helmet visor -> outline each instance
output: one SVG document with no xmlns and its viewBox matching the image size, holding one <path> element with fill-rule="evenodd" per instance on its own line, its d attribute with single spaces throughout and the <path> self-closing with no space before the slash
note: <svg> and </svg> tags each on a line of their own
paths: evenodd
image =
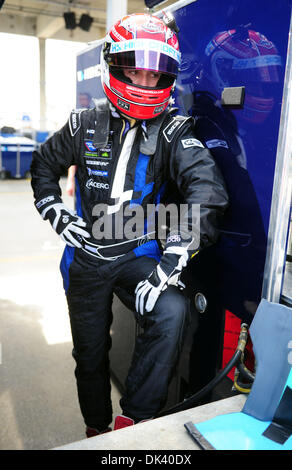
<svg viewBox="0 0 292 470">
<path fill-rule="evenodd" d="M 129 68 L 149 70 L 167 74 L 174 76 L 177 76 L 180 62 L 180 53 L 176 49 L 169 45 L 160 41 L 143 39 L 144 40 L 135 40 L 125 41 L 111 44 L 110 52 L 108 61 L 109 65 L 124 68 Z"/>
</svg>

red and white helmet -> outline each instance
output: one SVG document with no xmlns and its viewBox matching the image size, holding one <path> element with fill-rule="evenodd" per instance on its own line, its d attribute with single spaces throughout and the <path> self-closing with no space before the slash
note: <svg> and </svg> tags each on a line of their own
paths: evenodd
<svg viewBox="0 0 292 470">
<path fill-rule="evenodd" d="M 167 108 L 173 91 L 180 63 L 180 55 L 177 34 L 172 30 L 160 19 L 152 15 L 140 13 L 142 14 L 127 15 L 113 25 L 106 38 L 101 55 L 101 76 L 103 88 L 107 97 L 117 110 L 132 118 L 144 120 L 155 118 Z M 138 85 L 133 83 L 123 74 L 123 68 L 129 68 L 160 72 L 161 76 L 155 88 Z"/>
<path fill-rule="evenodd" d="M 274 100 L 275 84 L 279 83 L 279 74 L 281 63 L 281 58 L 274 44 L 270 41 L 261 33 L 243 28 L 234 29 L 217 33 L 206 47 L 205 53 L 210 59 L 211 74 L 213 82 L 220 93 L 224 87 L 241 86 L 245 86 L 245 103 L 244 108 L 240 111 L 244 119 L 256 123 L 262 123 L 270 113 L 274 105 Z"/>
</svg>

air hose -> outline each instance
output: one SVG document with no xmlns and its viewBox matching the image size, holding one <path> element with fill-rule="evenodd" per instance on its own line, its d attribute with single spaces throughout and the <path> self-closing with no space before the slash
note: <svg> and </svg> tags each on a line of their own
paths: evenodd
<svg viewBox="0 0 292 470">
<path fill-rule="evenodd" d="M 237 347 L 232 357 L 225 367 L 219 372 L 215 378 L 210 381 L 207 385 L 193 395 L 185 399 L 181 402 L 166 410 L 162 411 L 155 416 L 157 418 L 188 409 L 192 407 L 209 392 L 217 386 L 230 371 L 234 367 L 240 367 L 242 371 L 242 375 L 250 381 L 254 381 L 254 375 L 244 366 L 243 362 L 243 358 L 244 352 L 248 337 L 248 324 L 242 323 Z M 247 392 L 243 384 L 238 385 L 241 389 L 241 393 L 244 389 L 247 394 Z M 250 383 L 248 386 L 250 387 Z"/>
<path fill-rule="evenodd" d="M 242 393 L 249 393 L 251 389 L 251 387 L 255 378 L 255 374 L 250 371 L 244 364 L 243 359 L 244 359 L 244 355 L 242 354 L 240 362 L 237 364 L 236 369 L 234 375 L 234 381 L 233 388 Z M 243 378 L 244 382 L 241 381 Z"/>
</svg>

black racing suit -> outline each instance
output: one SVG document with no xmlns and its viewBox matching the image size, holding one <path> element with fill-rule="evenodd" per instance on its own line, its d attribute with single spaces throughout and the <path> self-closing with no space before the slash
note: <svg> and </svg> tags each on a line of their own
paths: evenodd
<svg viewBox="0 0 292 470">
<path fill-rule="evenodd" d="M 169 286 L 159 297 L 152 312 L 142 316 L 135 311 L 134 292 L 137 283 L 149 276 L 161 258 L 161 246 L 144 223 L 144 234 L 131 240 L 123 232 L 117 238 L 114 223 L 106 237 L 100 239 L 100 230 L 96 230 L 101 216 L 100 205 L 105 204 L 112 214 L 122 213 L 119 221 L 125 224 L 129 219 L 121 211 L 125 205 L 146 207 L 150 204 L 159 204 L 163 199 L 163 192 L 168 184 L 174 184 L 188 206 L 200 203 L 200 238 L 196 247 L 200 250 L 217 240 L 217 219 L 226 209 L 227 197 L 222 177 L 211 155 L 195 137 L 193 118 L 177 116 L 168 111 L 147 123 L 139 121 L 131 129 L 128 122 L 110 111 L 107 102 L 101 100 L 94 109 L 72 112 L 67 124 L 44 143 L 38 151 L 34 152 L 31 170 L 35 203 L 51 195 L 56 202 L 61 201 L 61 190 L 58 182 L 65 169 L 77 164 L 76 179 L 77 212 L 87 224 L 87 229 L 92 235 L 91 239 L 84 241 L 81 249 L 66 246 L 61 265 L 69 309 L 73 341 L 73 356 L 77 364 L 75 372 L 81 410 L 86 424 L 97 429 L 105 429 L 112 420 L 108 350 L 111 344 L 109 331 L 112 318 L 111 305 L 114 292 L 132 310 L 143 329 L 141 335 L 137 337 L 135 349 L 126 384 L 126 391 L 121 400 L 122 413 L 138 421 L 154 416 L 164 405 L 171 376 L 178 359 L 185 325 L 189 310 L 186 296 L 176 286 Z"/>
</svg>

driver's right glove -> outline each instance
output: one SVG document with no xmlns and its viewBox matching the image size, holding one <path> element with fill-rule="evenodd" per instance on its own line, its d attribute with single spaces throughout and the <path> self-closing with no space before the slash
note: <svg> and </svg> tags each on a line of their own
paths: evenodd
<svg viewBox="0 0 292 470">
<path fill-rule="evenodd" d="M 74 211 L 65 206 L 60 197 L 52 195 L 44 198 L 34 204 L 44 220 L 49 220 L 53 228 L 56 232 L 67 245 L 74 247 L 81 248 L 81 243 L 82 237 L 90 238 L 90 234 L 86 229 L 86 223 L 80 216 L 75 215 Z"/>
</svg>

